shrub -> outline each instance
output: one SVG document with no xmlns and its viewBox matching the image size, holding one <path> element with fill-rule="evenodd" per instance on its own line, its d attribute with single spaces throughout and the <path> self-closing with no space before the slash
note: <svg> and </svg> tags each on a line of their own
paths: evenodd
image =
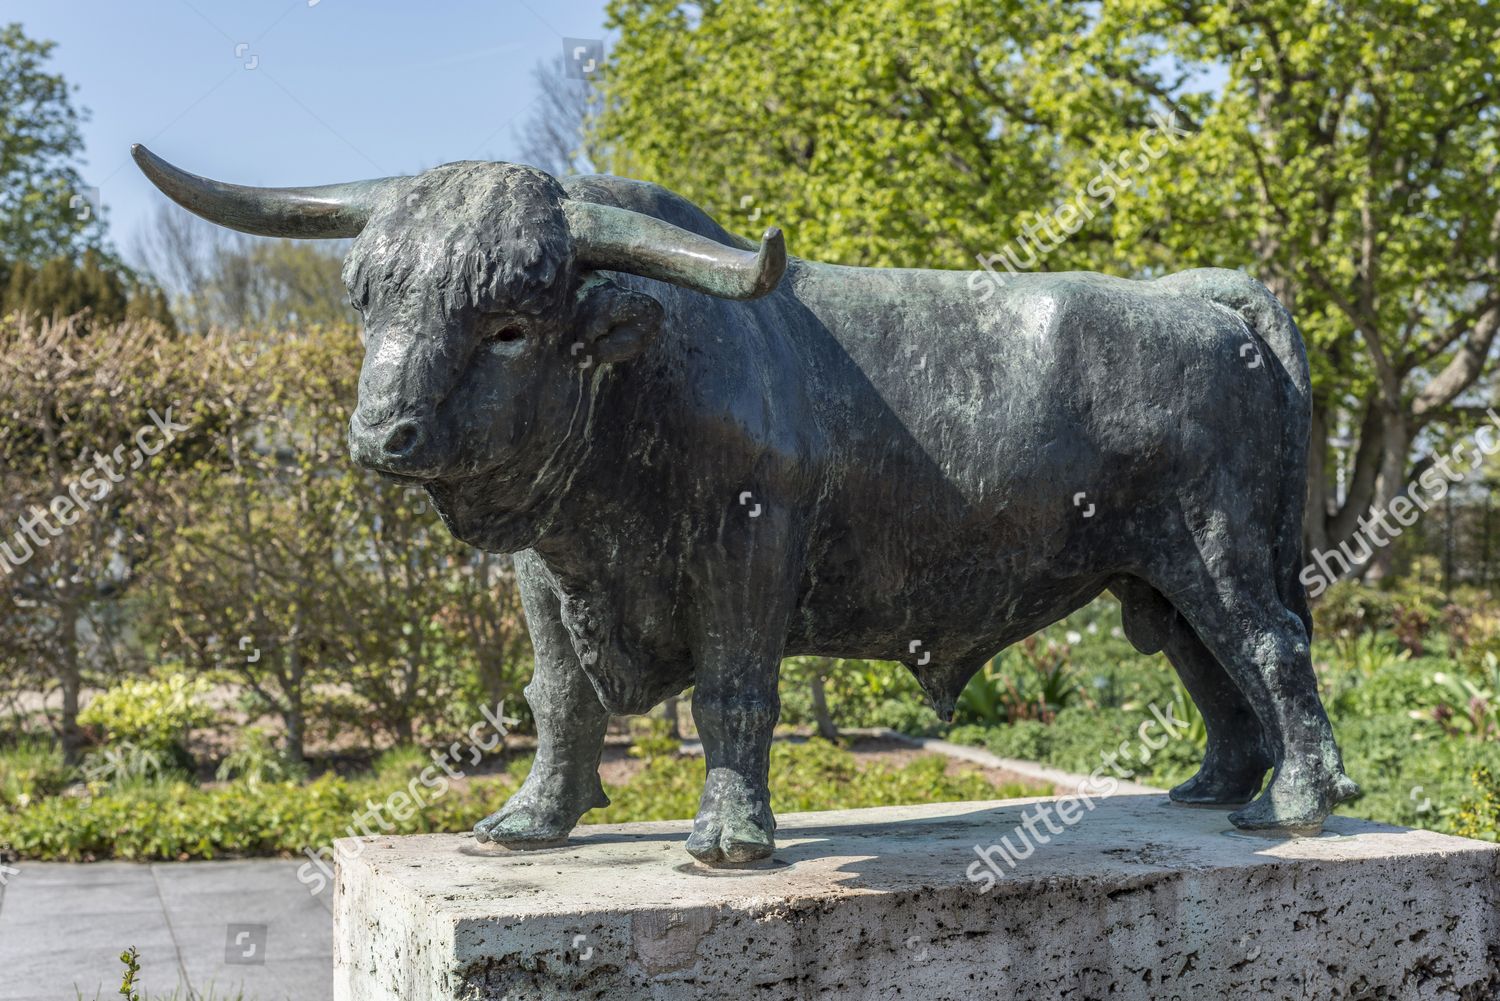
<svg viewBox="0 0 1500 1001">
<path fill-rule="evenodd" d="M 93 699 L 78 717 L 81 725 L 102 727 L 111 743 L 127 743 L 146 751 L 176 757 L 181 754 L 188 731 L 214 722 L 214 712 L 201 701 L 213 685 L 206 677 L 189 678 L 186 674 L 174 673 L 158 678 L 128 679 Z"/>
<path fill-rule="evenodd" d="M 1084 776 L 1106 764 L 1106 756 L 1113 755 L 1119 771 L 1131 773 L 1129 779 L 1148 785 L 1169 786 L 1185 780 L 1196 771 L 1202 758 L 1203 738 L 1202 721 L 1169 702 L 1161 710 L 1166 714 L 1167 706 L 1187 726 L 1178 737 L 1153 750 L 1141 738 L 1141 725 L 1155 718 L 1151 710 L 1073 707 L 1060 711 L 1050 725 L 1032 719 L 990 728 L 958 728 L 949 736 L 958 741 L 984 746 L 998 756 L 1037 762 Z M 1159 727 L 1149 731 L 1153 743 L 1159 742 L 1162 732 Z"/>
<path fill-rule="evenodd" d="M 288 855 L 349 835 L 354 820 L 411 786 L 407 777 L 368 777 L 350 780 L 330 773 L 305 784 L 290 782 L 235 782 L 218 788 L 199 788 L 180 780 L 131 783 L 108 788 L 88 797 L 57 797 L 36 801 L 24 809 L 0 815 L 0 843 L 8 843 L 21 857 L 42 860 L 87 861 L 103 858 L 138 860 L 210 859 L 228 856 Z M 511 774 L 473 780 L 424 797 L 422 807 L 409 815 L 383 810 L 391 834 L 465 830 L 480 816 L 497 806 L 519 784 Z"/>
<path fill-rule="evenodd" d="M 243 743 L 223 759 L 217 770 L 216 777 L 221 781 L 239 780 L 250 784 L 288 782 L 304 778 L 306 774 L 306 765 L 294 760 L 281 749 L 277 748 L 263 730 L 253 727 L 246 729 Z"/>
<path fill-rule="evenodd" d="M 215 788 L 198 788 L 183 780 L 141 781 L 94 789 L 89 796 L 41 798 L 0 815 L 0 841 L 26 859 L 78 861 L 99 859 L 166 860 L 293 854 L 349 835 L 358 818 L 369 815 L 371 804 L 382 807 L 372 831 L 401 834 L 462 831 L 499 806 L 517 788 L 530 767 L 530 757 L 514 759 L 504 772 L 421 792 L 421 803 L 408 812 L 390 808 L 433 761 L 419 749 L 403 748 L 383 755 L 369 775 L 351 779 L 328 773 L 308 783 L 240 780 Z M 774 806 L 782 812 L 1036 795 L 1037 790 L 1017 785 L 996 786 L 973 769 L 949 775 L 947 758 L 923 757 L 902 766 L 876 763 L 862 766 L 853 754 L 815 739 L 804 744 L 776 743 L 771 751 Z M 705 775 L 704 759 L 684 757 L 660 743 L 651 744 L 646 768 L 624 785 L 610 785 L 611 807 L 588 815 L 588 823 L 690 818 L 696 813 Z"/>
<path fill-rule="evenodd" d="M 826 671 L 824 685 L 829 714 L 839 727 L 888 727 L 902 732 L 923 735 L 937 732 L 942 725 L 915 679 L 902 664 L 886 661 L 834 660 L 831 670 L 817 662 L 823 658 L 797 657 L 784 661 L 780 695 L 782 704 L 781 721 L 789 725 L 813 725 L 817 720 L 810 689 L 813 671 Z"/>
<path fill-rule="evenodd" d="M 65 763 L 60 747 L 54 741 L 24 736 L 15 746 L 0 749 L 0 808 L 8 809 L 27 806 L 30 802 L 59 793 L 76 779 L 76 771 Z"/>
<path fill-rule="evenodd" d="M 1472 771 L 1470 777 L 1474 793 L 1464 799 L 1456 812 L 1454 827 L 1456 833 L 1461 836 L 1490 841 L 1500 840 L 1500 783 L 1489 768 L 1481 766 Z"/>
<path fill-rule="evenodd" d="M 988 664 L 972 678 L 958 699 L 957 713 L 964 722 L 1015 722 L 1019 720 L 1035 720 L 1049 724 L 1061 709 L 1075 701 L 1089 701 L 1071 664 L 1072 645 L 1042 638 L 1042 634 L 1033 634 Z"/>
</svg>

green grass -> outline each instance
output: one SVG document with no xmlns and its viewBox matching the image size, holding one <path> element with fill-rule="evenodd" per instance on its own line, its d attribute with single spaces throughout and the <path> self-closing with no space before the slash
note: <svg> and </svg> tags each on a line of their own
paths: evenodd
<svg viewBox="0 0 1500 1001">
<path fill-rule="evenodd" d="M 936 756 L 918 757 L 901 766 L 872 762 L 861 768 L 855 754 L 815 738 L 804 743 L 777 743 L 772 746 L 770 777 L 773 810 L 786 813 L 939 802 L 1008 798 L 1043 794 L 1048 791 L 1016 784 L 995 785 L 976 771 L 947 774 L 948 759 Z M 646 770 L 625 786 L 606 786 L 612 806 L 588 815 L 588 822 L 607 823 L 692 818 L 696 812 L 706 771 L 703 758 L 665 756 L 650 759 Z"/>
</svg>

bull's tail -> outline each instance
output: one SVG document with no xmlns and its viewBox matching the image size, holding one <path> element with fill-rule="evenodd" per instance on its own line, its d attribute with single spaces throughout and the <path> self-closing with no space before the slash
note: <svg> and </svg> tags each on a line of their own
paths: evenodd
<svg viewBox="0 0 1500 1001">
<path fill-rule="evenodd" d="M 1278 592 L 1284 605 L 1301 618 L 1311 641 L 1312 621 L 1300 575 L 1311 412 L 1310 373 L 1302 335 L 1288 312 L 1266 286 L 1243 272 L 1224 269 L 1196 269 L 1164 277 L 1158 281 L 1184 294 L 1198 296 L 1237 312 L 1260 343 L 1255 348 L 1258 356 L 1275 372 L 1279 370 L 1286 404 L 1283 432 L 1281 501 L 1276 515 L 1275 556 Z"/>
</svg>

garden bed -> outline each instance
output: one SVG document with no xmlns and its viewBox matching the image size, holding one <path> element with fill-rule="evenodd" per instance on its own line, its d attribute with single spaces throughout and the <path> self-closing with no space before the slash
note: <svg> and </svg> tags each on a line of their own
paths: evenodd
<svg viewBox="0 0 1500 1001">
<path fill-rule="evenodd" d="M 461 778 L 430 783 L 421 777 L 432 761 L 425 751 L 410 748 L 383 755 L 367 773 L 350 777 L 330 771 L 310 781 L 232 781 L 200 785 L 183 778 L 58 787 L 60 762 L 30 756 L 21 775 L 19 759 L 8 759 L 10 805 L 0 815 L 0 844 L 11 858 L 77 861 L 104 859 L 177 860 L 256 856 L 291 856 L 351 834 L 461 832 L 503 803 L 529 770 L 531 755 L 500 755 Z M 1042 795 L 1051 789 L 1004 780 L 1004 775 L 888 741 L 861 739 L 844 749 L 821 740 L 781 741 L 772 748 L 773 807 L 784 812 Z M 630 748 L 612 744 L 601 771 L 612 805 L 587 815 L 586 822 L 603 823 L 689 818 L 695 813 L 704 777 L 703 759 L 681 753 L 673 742 L 651 737 Z"/>
</svg>

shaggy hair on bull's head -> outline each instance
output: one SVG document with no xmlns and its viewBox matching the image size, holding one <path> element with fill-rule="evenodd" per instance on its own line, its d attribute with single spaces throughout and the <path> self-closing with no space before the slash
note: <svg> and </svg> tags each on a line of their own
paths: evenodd
<svg viewBox="0 0 1500 1001">
<path fill-rule="evenodd" d="M 523 165 L 469 161 L 435 167 L 385 194 L 347 257 L 343 277 L 357 308 L 419 298 L 445 310 L 466 307 L 478 313 L 505 311 L 534 316 L 557 314 L 564 308 L 576 272 L 573 245 L 562 206 L 566 193 L 551 175 Z"/>
</svg>

